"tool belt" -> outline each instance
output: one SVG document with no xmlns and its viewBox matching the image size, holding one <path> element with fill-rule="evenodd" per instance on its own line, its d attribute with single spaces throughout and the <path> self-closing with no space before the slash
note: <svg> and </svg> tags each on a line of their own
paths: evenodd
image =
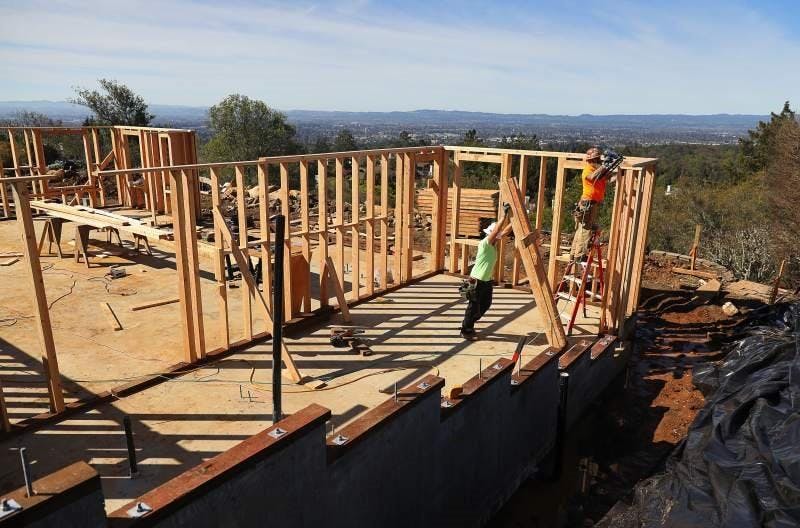
<svg viewBox="0 0 800 528">
<path fill-rule="evenodd" d="M 598 202 L 591 200 L 579 200 L 574 206 L 572 215 L 576 218 L 582 218 L 592 207 L 598 203 Z"/>
<path fill-rule="evenodd" d="M 474 279 L 467 280 L 463 280 L 459 287 L 459 291 L 462 297 L 463 298 L 468 301 L 473 301 L 477 300 L 477 287 L 478 281 Z"/>
</svg>

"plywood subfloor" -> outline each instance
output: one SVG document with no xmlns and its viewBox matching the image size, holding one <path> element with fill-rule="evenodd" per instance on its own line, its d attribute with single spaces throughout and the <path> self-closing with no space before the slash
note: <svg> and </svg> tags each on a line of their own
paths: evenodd
<svg viewBox="0 0 800 528">
<path fill-rule="evenodd" d="M 36 475 L 42 475 L 80 459 L 90 462 L 100 473 L 109 511 L 187 469 L 227 449 L 272 424 L 271 343 L 264 343 L 240 352 L 218 362 L 68 420 L 0 443 L 0 492 L 21 485 L 22 479 L 17 463 L 17 447 L 26 446 Z M 434 373 L 446 378 L 448 387 L 463 382 L 500 356 L 510 357 L 519 336 L 528 333 L 534 342 L 525 349 L 523 361 L 545 349 L 541 322 L 530 295 L 517 290 L 496 288 L 493 307 L 477 325 L 482 338 L 476 342 L 466 342 L 457 334 L 465 305 L 458 295 L 456 278 L 439 275 L 360 305 L 352 310 L 353 325 L 361 327 L 374 355 L 365 357 L 329 345 L 329 327 L 340 324 L 339 317 L 286 341 L 303 373 L 327 381 L 327 388 L 315 391 L 286 381 L 283 390 L 283 411 L 288 414 L 314 402 L 333 410 L 332 427 L 339 427 L 391 396 L 395 382 L 401 387 L 426 374 Z M 136 321 L 122 310 L 124 331 L 111 331 L 97 303 L 110 298 L 102 281 L 89 279 L 103 274 L 107 270 L 74 265 L 71 260 L 45 259 L 48 295 L 64 292 L 77 280 L 73 293 L 52 305 L 56 340 L 65 383 L 74 398 L 120 383 L 113 380 L 138 376 L 175 363 L 174 355 L 164 355 L 164 349 L 178 348 L 177 316 L 167 307 L 152 309 L 145 321 Z M 0 365 L 13 418 L 46 410 L 46 394 L 37 382 L 41 371 L 35 334 L 31 333 L 30 308 L 23 286 L 17 284 L 21 267 L 0 270 L 0 274 L 9 274 L 11 281 L 0 276 L 0 310 L 17 318 L 14 324 L 0 328 Z M 174 270 L 149 266 L 141 257 L 109 256 L 108 261 L 128 261 L 129 275 L 124 286 L 137 289 L 135 304 L 168 296 L 167 285 L 174 285 Z M 136 480 L 128 480 L 122 420 L 126 414 L 132 418 L 141 473 Z M 597 313 L 590 308 L 588 319 L 579 319 L 579 333 L 596 333 Z M 0 252 L 4 251 L 11 223 L 0 224 Z M 79 293 L 83 309 L 65 301 Z M 111 296 L 111 304 L 132 300 L 128 297 Z"/>
</svg>

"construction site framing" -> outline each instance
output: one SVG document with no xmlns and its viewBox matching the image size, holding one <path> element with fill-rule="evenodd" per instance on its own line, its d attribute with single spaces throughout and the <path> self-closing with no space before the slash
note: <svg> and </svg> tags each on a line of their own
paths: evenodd
<svg viewBox="0 0 800 528">
<path fill-rule="evenodd" d="M 569 171 L 583 169 L 583 154 L 451 146 L 414 147 L 271 157 L 256 160 L 219 163 L 193 163 L 196 158 L 194 134 L 188 131 L 123 127 L 88 127 L 75 129 L 8 128 L 15 163 L 0 185 L 3 215 L 16 218 L 24 244 L 24 258 L 29 270 L 52 414 L 65 411 L 57 357 L 43 285 L 31 205 L 45 208 L 57 198 L 68 211 L 53 207 L 44 212 L 75 222 L 104 222 L 108 228 L 130 228 L 128 221 L 95 213 L 111 202 L 103 191 L 102 179 L 113 178 L 118 195 L 117 206 L 147 210 L 152 228 L 174 240 L 178 298 L 182 321 L 183 363 L 191 364 L 269 336 L 271 325 L 272 246 L 270 242 L 270 187 L 276 187 L 286 224 L 285 253 L 290 256 L 294 248 L 308 265 L 300 276 L 287 257 L 284 270 L 285 322 L 299 321 L 335 308 L 347 314 L 348 306 L 440 272 L 465 276 L 477 240 L 457 236 L 463 172 L 466 163 L 499 164 L 501 203 L 511 203 L 515 240 L 511 262 L 499 261 L 494 276 L 498 283 L 531 290 L 546 322 L 544 331 L 552 348 L 563 352 L 567 343 L 552 292 L 558 274 L 565 187 Z M 656 167 L 655 159 L 628 158 L 620 168 L 608 200 L 613 200 L 613 214 L 608 236 L 606 287 L 602 294 L 600 333 L 620 335 L 637 306 Z M 44 134 L 77 134 L 83 138 L 88 170 L 87 184 L 67 188 L 49 187 L 42 145 Z M 258 188 L 258 234 L 254 238 L 237 236 L 223 210 L 219 186 L 230 178 L 238 189 L 235 208 L 239 233 L 248 233 L 245 182 L 254 178 Z M 433 198 L 429 247 L 421 252 L 415 241 L 414 211 L 417 186 L 417 166 L 430 165 L 430 188 Z M 242 278 L 242 335 L 231 335 L 225 257 L 229 254 L 237 262 Z M 204 318 L 200 289 L 200 251 L 213 256 L 216 301 L 223 316 L 211 322 Z M 210 183 L 210 207 L 213 226 L 213 245 L 199 240 L 197 223 L 201 215 L 200 183 Z M 541 247 L 547 188 L 547 168 L 552 163 L 557 165 L 549 246 Z M 524 207 L 529 165 L 537 160 L 539 167 L 533 222 Z M 141 167 L 131 167 L 123 138 L 133 134 L 139 138 Z M 297 383 L 306 381 L 284 348 L 284 360 L 288 376 Z M 290 194 L 300 198 L 299 222 L 290 221 Z M 13 136 L 24 137 L 26 162 L 21 162 Z M 250 257 L 261 257 L 260 278 L 250 271 Z M 100 135 L 110 133 L 110 152 L 102 156 Z M 0 389 L 3 430 L 12 431 Z M 427 258 L 425 269 L 414 268 L 415 257 L 423 252 Z M 129 181 L 135 175 L 142 178 L 138 198 Z M 349 236 L 352 257 L 345 263 L 344 246 Z M 449 233 L 446 218 L 449 192 L 452 204 Z M 85 196 L 89 208 L 77 206 Z M 312 281 L 319 294 L 312 300 Z M 311 204 L 315 199 L 318 205 L 313 216 Z M 310 271 L 313 257 L 318 273 Z M 346 272 L 352 285 L 346 291 Z M 542 249 L 550 249 L 546 263 Z M 364 243 L 362 270 L 361 239 Z M 301 297 L 299 306 L 291 300 Z"/>
</svg>

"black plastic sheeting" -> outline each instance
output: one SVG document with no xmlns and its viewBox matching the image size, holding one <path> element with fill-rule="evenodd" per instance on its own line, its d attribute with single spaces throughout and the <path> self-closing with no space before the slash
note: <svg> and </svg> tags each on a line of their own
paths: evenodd
<svg viewBox="0 0 800 528">
<path fill-rule="evenodd" d="M 641 482 L 635 489 L 633 505 L 621 511 L 617 506 L 604 520 L 603 526 L 640 527 L 799 527 L 800 520 L 800 305 L 784 306 L 773 309 L 762 321 L 765 325 L 750 330 L 749 336 L 739 341 L 720 364 L 694 369 L 694 383 L 706 398 L 706 404 L 690 427 L 687 437 L 675 450 L 667 461 L 664 473 Z"/>
</svg>

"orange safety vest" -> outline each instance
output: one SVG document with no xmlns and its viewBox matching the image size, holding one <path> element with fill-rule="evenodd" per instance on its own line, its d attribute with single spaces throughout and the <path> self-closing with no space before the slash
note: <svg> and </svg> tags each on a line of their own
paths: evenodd
<svg viewBox="0 0 800 528">
<path fill-rule="evenodd" d="M 592 166 L 587 163 L 584 167 L 581 174 L 582 184 L 582 193 L 581 200 L 590 200 L 598 203 L 603 201 L 605 194 L 608 178 L 604 177 L 598 180 L 591 181 L 587 178 L 596 170 Z"/>
</svg>

